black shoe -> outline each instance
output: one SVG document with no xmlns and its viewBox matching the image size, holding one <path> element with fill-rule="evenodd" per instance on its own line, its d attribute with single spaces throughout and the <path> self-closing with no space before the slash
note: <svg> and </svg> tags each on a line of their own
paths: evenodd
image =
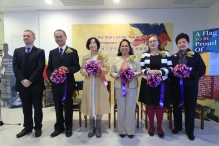
<svg viewBox="0 0 219 146">
<path fill-rule="evenodd" d="M 56 137 L 57 136 L 61 133 L 65 131 L 64 129 L 59 131 L 55 131 L 49 136 L 53 137 Z"/>
<path fill-rule="evenodd" d="M 195 138 L 194 134 L 187 134 L 187 135 L 189 139 L 189 140 L 193 141 Z"/>
<path fill-rule="evenodd" d="M 3 121 L 0 121 L 0 126 L 4 125 Z"/>
<path fill-rule="evenodd" d="M 150 136 L 154 136 L 154 132 L 155 127 L 153 127 L 153 129 L 150 127 L 148 131 L 148 133 Z M 149 131 L 152 130 L 153 130 L 153 131 Z"/>
<path fill-rule="evenodd" d="M 148 134 L 151 136 L 154 136 L 154 132 L 149 132 L 148 130 Z"/>
<path fill-rule="evenodd" d="M 133 138 L 135 136 L 133 135 L 128 135 L 129 138 Z"/>
<path fill-rule="evenodd" d="M 71 137 L 72 135 L 72 130 L 66 130 L 66 137 Z"/>
<path fill-rule="evenodd" d="M 35 133 L 35 137 L 40 137 L 42 135 L 42 131 L 40 130 L 36 130 Z"/>
<path fill-rule="evenodd" d="M 172 134 L 176 134 L 181 131 L 182 131 L 182 127 L 181 129 L 176 128 L 172 130 Z"/>
<path fill-rule="evenodd" d="M 163 132 L 162 128 L 158 130 L 158 129 L 157 127 L 157 132 L 159 137 L 162 138 L 164 137 L 164 132 Z"/>
<path fill-rule="evenodd" d="M 164 133 L 158 133 L 158 135 L 161 139 L 162 138 L 164 137 Z"/>
<path fill-rule="evenodd" d="M 119 134 L 121 138 L 123 138 L 127 135 L 124 134 Z"/>
<path fill-rule="evenodd" d="M 31 130 L 26 130 L 24 128 L 21 132 L 16 135 L 17 138 L 19 138 L 33 131 Z"/>
</svg>

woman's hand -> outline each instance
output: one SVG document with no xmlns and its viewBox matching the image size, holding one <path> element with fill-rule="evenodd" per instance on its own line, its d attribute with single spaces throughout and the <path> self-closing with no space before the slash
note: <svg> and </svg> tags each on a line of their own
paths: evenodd
<svg viewBox="0 0 219 146">
<path fill-rule="evenodd" d="M 150 75 L 161 75 L 162 74 L 160 70 L 149 70 L 148 73 Z"/>
<path fill-rule="evenodd" d="M 162 75 L 162 72 L 159 70 L 155 70 L 155 73 L 158 75 Z"/>
<path fill-rule="evenodd" d="M 137 74 L 139 75 L 135 75 L 134 78 L 137 78 L 141 76 L 143 74 Z"/>
<path fill-rule="evenodd" d="M 149 70 L 148 73 L 150 75 L 156 75 L 156 70 Z"/>
</svg>

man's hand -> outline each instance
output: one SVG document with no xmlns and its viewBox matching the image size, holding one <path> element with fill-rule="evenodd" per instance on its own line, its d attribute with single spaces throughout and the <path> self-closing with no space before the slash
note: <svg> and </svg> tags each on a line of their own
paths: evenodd
<svg viewBox="0 0 219 146">
<path fill-rule="evenodd" d="M 50 76 L 50 80 L 53 81 L 52 78 L 52 76 Z"/>
<path fill-rule="evenodd" d="M 68 68 L 64 66 L 62 66 L 58 68 L 63 69 L 67 74 L 68 72 Z"/>
<path fill-rule="evenodd" d="M 51 75 L 50 78 L 50 79 L 54 84 L 55 82 L 53 82 L 52 77 Z M 57 84 L 58 83 L 56 83 L 56 84 Z"/>
<path fill-rule="evenodd" d="M 22 85 L 25 87 L 29 87 L 31 84 L 31 82 L 29 80 L 25 79 L 22 81 Z"/>
</svg>

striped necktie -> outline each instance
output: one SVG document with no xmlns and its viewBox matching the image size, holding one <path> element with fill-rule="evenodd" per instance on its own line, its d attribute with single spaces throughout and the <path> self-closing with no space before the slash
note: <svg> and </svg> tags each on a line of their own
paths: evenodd
<svg viewBox="0 0 219 146">
<path fill-rule="evenodd" d="M 26 48 L 26 52 L 24 53 L 30 53 L 30 48 L 28 48 L 30 47 Z"/>
</svg>

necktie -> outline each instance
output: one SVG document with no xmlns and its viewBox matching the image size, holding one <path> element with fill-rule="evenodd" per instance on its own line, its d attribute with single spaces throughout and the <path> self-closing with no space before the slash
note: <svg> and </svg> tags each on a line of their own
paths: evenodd
<svg viewBox="0 0 219 146">
<path fill-rule="evenodd" d="M 30 53 L 30 48 L 27 48 L 26 51 L 26 53 Z"/>
<path fill-rule="evenodd" d="M 62 50 L 64 49 L 60 48 L 60 53 L 59 51 L 60 58 L 62 55 Z"/>
</svg>

